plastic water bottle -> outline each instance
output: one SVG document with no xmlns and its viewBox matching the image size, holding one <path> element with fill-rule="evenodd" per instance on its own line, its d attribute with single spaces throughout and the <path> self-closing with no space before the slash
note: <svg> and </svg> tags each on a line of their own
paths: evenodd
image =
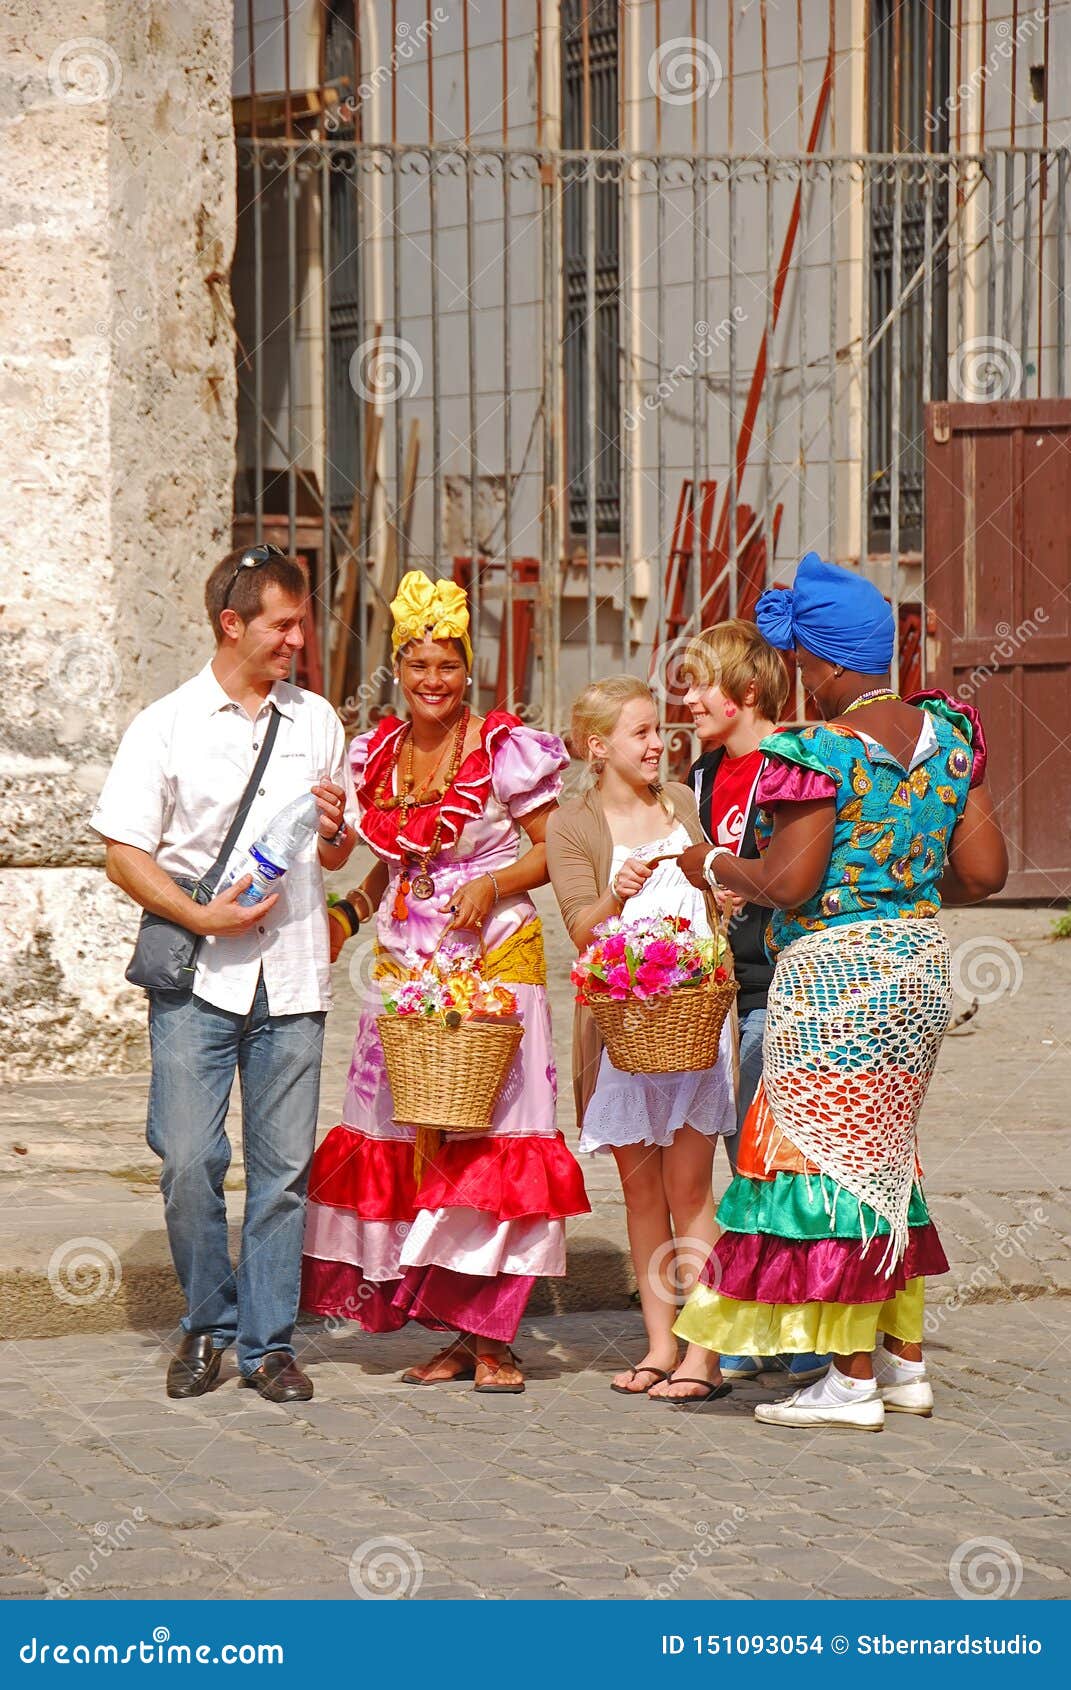
<svg viewBox="0 0 1071 1690">
<path fill-rule="evenodd" d="M 247 874 L 252 876 L 252 883 L 238 898 L 238 904 L 248 907 L 256 904 L 277 890 L 284 876 L 303 848 L 318 830 L 319 812 L 315 798 L 310 792 L 298 796 L 276 815 L 234 868 L 228 871 L 219 889 L 223 891 Z"/>
</svg>

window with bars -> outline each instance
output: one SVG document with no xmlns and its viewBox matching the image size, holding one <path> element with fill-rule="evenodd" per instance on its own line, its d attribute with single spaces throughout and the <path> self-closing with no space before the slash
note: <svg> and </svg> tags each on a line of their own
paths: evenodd
<svg viewBox="0 0 1071 1690">
<path fill-rule="evenodd" d="M 930 397 L 945 397 L 948 343 L 946 246 L 937 244 L 949 216 L 948 188 L 937 166 L 927 172 L 911 162 L 911 156 L 948 150 L 951 0 L 870 0 L 868 19 L 867 145 L 870 152 L 905 154 L 903 162 L 871 169 L 870 226 L 871 248 L 869 318 L 872 337 L 893 310 L 896 174 L 900 174 L 900 296 L 925 257 L 927 202 L 931 204 L 932 249 Z M 922 550 L 923 380 L 925 295 L 920 281 L 901 312 L 899 371 L 893 372 L 893 340 L 888 329 L 871 355 L 869 372 L 868 457 L 868 543 L 871 551 L 889 551 L 892 541 L 891 468 L 895 454 L 899 463 L 899 515 L 897 552 Z M 892 399 L 894 379 L 899 385 L 899 438 L 893 439 Z"/>
<path fill-rule="evenodd" d="M 588 531 L 590 480 L 594 480 L 596 534 L 617 536 L 620 525 L 620 303 L 619 188 L 616 182 L 590 182 L 576 163 L 565 166 L 563 196 L 564 375 L 566 408 L 566 463 L 570 533 L 580 537 Z M 616 149 L 619 144 L 618 7 L 615 0 L 561 0 L 562 145 L 566 149 Z M 589 440 L 588 333 L 595 333 L 595 439 Z M 589 252 L 588 193 L 595 192 L 594 265 L 594 299 L 589 301 Z"/>
</svg>

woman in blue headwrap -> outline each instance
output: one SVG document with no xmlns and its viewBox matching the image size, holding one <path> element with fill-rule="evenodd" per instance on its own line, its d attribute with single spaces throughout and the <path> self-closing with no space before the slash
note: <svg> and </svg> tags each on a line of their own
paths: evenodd
<svg viewBox="0 0 1071 1690">
<path fill-rule="evenodd" d="M 714 1401 L 720 1354 L 833 1353 L 828 1375 L 781 1402 L 758 1405 L 755 1418 L 771 1424 L 881 1429 L 886 1409 L 929 1415 L 934 1404 L 921 1353 L 924 1276 L 948 1270 L 924 1197 L 916 1149 L 916 1124 L 951 1009 L 949 942 L 935 919 L 942 903 L 978 903 L 1005 884 L 1007 857 L 984 778 L 985 741 L 974 709 L 933 691 L 904 700 L 889 685 L 894 619 L 880 591 L 859 576 L 807 554 L 790 590 L 767 591 L 758 602 L 755 621 L 771 645 L 795 652 L 803 683 L 824 721 L 772 734 L 762 744 L 770 760 L 760 783 L 759 861 L 746 860 L 720 848 L 692 847 L 680 861 L 692 883 L 725 888 L 774 911 L 766 943 L 776 962 L 765 1035 L 763 1080 L 741 1132 L 736 1175 L 718 1211 L 723 1232 L 674 1329 L 690 1344 L 679 1375 L 651 1390 L 689 1409 Z"/>
</svg>

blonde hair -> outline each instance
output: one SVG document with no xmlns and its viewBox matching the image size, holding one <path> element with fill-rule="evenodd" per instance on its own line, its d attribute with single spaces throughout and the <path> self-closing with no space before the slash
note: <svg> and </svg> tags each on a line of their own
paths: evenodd
<svg viewBox="0 0 1071 1690">
<path fill-rule="evenodd" d="M 681 665 L 681 672 L 692 684 L 703 686 L 717 685 L 738 706 L 742 708 L 747 687 L 754 685 L 756 693 L 754 707 L 759 715 L 772 722 L 778 721 L 789 696 L 790 682 L 786 666 L 779 652 L 765 640 L 754 623 L 741 619 L 723 621 L 702 631 L 689 643 Z"/>
<path fill-rule="evenodd" d="M 606 739 L 615 731 L 623 707 L 634 700 L 655 704 L 654 695 L 644 682 L 633 676 L 615 675 L 590 683 L 573 703 L 570 720 L 569 743 L 573 757 L 585 761 L 592 775 L 592 784 L 597 784 L 600 772 L 587 748 L 590 737 Z M 672 802 L 665 794 L 660 782 L 651 782 L 650 789 L 659 801 L 670 822 L 675 821 L 675 809 Z"/>
</svg>

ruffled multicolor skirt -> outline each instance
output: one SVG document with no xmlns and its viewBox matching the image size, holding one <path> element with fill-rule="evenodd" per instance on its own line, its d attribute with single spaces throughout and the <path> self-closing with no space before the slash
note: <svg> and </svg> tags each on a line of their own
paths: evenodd
<svg viewBox="0 0 1071 1690">
<path fill-rule="evenodd" d="M 808 1095 L 813 1137 L 801 1120 L 797 1138 L 834 1147 L 828 1157 L 807 1156 L 791 1139 L 791 1108 L 771 1093 L 778 1071 L 777 1052 L 764 1051 L 764 1076 L 741 1130 L 736 1174 L 717 1211 L 722 1233 L 674 1329 L 681 1338 L 725 1355 L 848 1354 L 874 1349 L 879 1332 L 916 1344 L 923 1336 L 924 1278 L 948 1272 L 948 1263 L 926 1205 L 914 1143 L 914 1129 L 948 1014 L 943 998 L 946 942 L 931 922 L 927 934 L 900 932 L 911 955 L 900 968 L 893 947 L 890 964 L 853 1006 L 852 1049 L 866 1053 L 854 1066 L 821 1028 L 822 1009 L 798 989 L 800 963 L 826 968 L 831 955 L 887 937 L 873 921 L 867 934 L 818 934 L 789 948 L 779 962 L 769 1003 L 777 1041 L 777 1011 L 796 1020 L 779 1044 L 806 1067 L 807 1085 L 797 1084 L 797 1095 Z M 888 1123 L 890 1169 L 909 1156 L 896 1223 L 833 1177 L 827 1162 L 858 1162 L 859 1139 L 874 1141 L 882 1121 Z M 888 1034 L 903 1018 L 918 1055 L 903 1075 L 905 1037 Z M 832 1004 L 844 1039 L 847 1013 L 842 1002 Z M 897 1105 L 885 1116 L 882 1104 L 893 1082 Z M 843 1160 L 834 1154 L 838 1130 L 847 1148 Z M 897 1108 L 904 1114 L 897 1129 L 890 1121 Z M 794 969 L 782 966 L 796 952 Z"/>
<path fill-rule="evenodd" d="M 374 1010 L 363 1013 L 358 1024 L 343 1122 L 332 1129 L 316 1151 L 311 1169 L 300 1304 L 307 1312 L 354 1321 L 369 1332 L 394 1331 L 413 1319 L 434 1330 L 464 1331 L 495 1340 L 512 1341 L 537 1277 L 565 1274 L 565 1219 L 590 1211 L 580 1168 L 554 1125 L 556 1081 L 546 994 L 541 986 L 515 985 L 525 1035 L 486 1134 L 444 1134 L 437 1150 L 415 1171 L 416 1128 L 396 1121 Z"/>
</svg>

